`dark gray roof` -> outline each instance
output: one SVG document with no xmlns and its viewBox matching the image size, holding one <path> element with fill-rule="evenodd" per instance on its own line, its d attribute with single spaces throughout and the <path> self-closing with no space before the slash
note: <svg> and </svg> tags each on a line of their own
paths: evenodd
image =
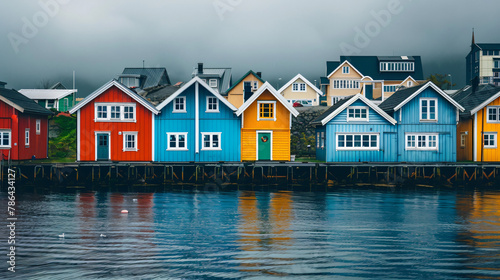
<svg viewBox="0 0 500 280">
<path fill-rule="evenodd" d="M 500 44 L 498 43 L 478 43 L 477 45 L 483 50 L 500 50 Z"/>
<path fill-rule="evenodd" d="M 391 114 L 394 112 L 394 108 L 404 101 L 414 93 L 423 87 L 427 85 L 427 83 L 425 83 L 420 85 L 408 88 L 398 90 L 393 94 L 382 102 L 379 106 L 379 108 L 380 108 L 386 112 L 386 113 Z"/>
<path fill-rule="evenodd" d="M 176 85 L 164 85 L 140 91 L 137 93 L 149 102 L 156 106 L 162 102 L 177 91 L 177 89 L 178 91 L 183 84 L 183 83 L 179 84 L 178 82 Z"/>
<path fill-rule="evenodd" d="M 132 75 L 136 75 L 136 77 L 143 76 L 145 81 L 141 81 L 140 88 L 149 88 L 164 85 L 171 85 L 170 80 L 166 68 L 162 67 L 156 68 L 125 68 L 122 73 L 119 77 L 129 77 Z"/>
<path fill-rule="evenodd" d="M 327 61 L 326 70 L 326 76 L 330 75 L 340 64 L 340 62 L 338 61 Z"/>
<path fill-rule="evenodd" d="M 482 85 L 477 88 L 476 91 L 473 91 L 473 87 L 467 86 L 461 89 L 451 97 L 466 109 L 459 115 L 466 116 L 470 116 L 472 110 L 476 108 L 483 103 L 489 99 L 493 96 L 500 92 L 500 87 L 488 84 L 489 85 Z"/>
<path fill-rule="evenodd" d="M 326 77 L 320 77 L 320 84 L 323 85 L 329 85 L 330 82 L 328 78 Z"/>
<path fill-rule="evenodd" d="M 25 113 L 29 113 L 45 115 L 52 115 L 53 113 L 49 110 L 43 107 L 29 98 L 25 96 L 17 91 L 12 89 L 8 89 L 0 88 L 0 96 L 1 96 L 20 107 L 23 108 Z"/>
<path fill-rule="evenodd" d="M 365 76 L 369 76 L 375 80 L 398 81 L 404 81 L 409 75 L 417 81 L 424 80 L 423 70 L 420 56 L 408 56 L 408 60 L 404 60 L 401 56 L 341 56 L 340 59 L 341 63 L 346 60 L 350 62 L 353 66 Z M 384 72 L 380 71 L 380 67 L 379 63 L 382 61 L 387 62 L 391 61 L 398 62 L 405 61 L 409 61 L 414 62 L 414 72 Z"/>
<path fill-rule="evenodd" d="M 49 89 L 67 89 L 61 82 L 57 82 L 57 83 L 50 87 Z"/>
<path fill-rule="evenodd" d="M 311 124 L 320 124 L 323 119 L 327 117 L 336 110 L 348 101 L 356 95 L 353 95 L 353 96 L 346 98 L 343 99 L 339 101 L 313 120 L 312 122 L 311 120 Z"/>
<path fill-rule="evenodd" d="M 203 68 L 203 73 L 198 73 L 198 67 L 195 67 L 192 73 L 192 77 L 198 76 L 202 79 L 211 78 L 217 78 L 221 79 L 221 81 L 218 85 L 218 89 L 219 93 L 223 93 L 227 92 L 232 85 L 232 69 L 223 67 L 221 68 Z"/>
</svg>

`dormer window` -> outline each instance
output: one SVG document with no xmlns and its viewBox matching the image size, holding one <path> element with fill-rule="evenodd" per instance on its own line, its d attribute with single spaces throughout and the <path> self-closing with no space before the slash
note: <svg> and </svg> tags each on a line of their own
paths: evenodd
<svg viewBox="0 0 500 280">
<path fill-rule="evenodd" d="M 348 66 L 344 66 L 343 68 L 342 66 L 342 73 L 345 74 L 349 74 L 349 70 L 350 71 Z"/>
<path fill-rule="evenodd" d="M 380 65 L 380 71 L 383 72 L 414 72 L 414 62 L 381 62 Z"/>
<path fill-rule="evenodd" d="M 209 86 L 215 88 L 219 85 L 218 84 L 217 79 L 210 79 L 209 82 Z"/>
<path fill-rule="evenodd" d="M 121 79 L 120 77 L 120 82 L 129 88 L 137 88 L 140 86 L 140 82 L 139 78 L 131 77 L 122 77 Z"/>
</svg>

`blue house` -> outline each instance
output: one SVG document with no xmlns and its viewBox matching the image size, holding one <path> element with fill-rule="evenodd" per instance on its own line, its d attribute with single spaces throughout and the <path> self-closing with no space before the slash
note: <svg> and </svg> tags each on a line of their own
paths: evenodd
<svg viewBox="0 0 500 280">
<path fill-rule="evenodd" d="M 397 129 L 397 142 L 393 142 L 397 149 L 397 161 L 402 162 L 455 162 L 457 157 L 456 148 L 456 134 L 457 124 L 459 120 L 459 111 L 464 111 L 464 108 L 441 89 L 431 82 L 428 82 L 421 85 L 397 91 L 382 103 L 378 106 L 383 110 L 390 115 L 398 122 Z"/>
<path fill-rule="evenodd" d="M 316 158 L 323 161 L 330 162 L 395 162 L 397 159 L 397 152 L 395 144 L 397 132 L 396 121 L 372 102 L 359 93 L 351 97 L 343 99 L 332 106 L 321 115 L 311 122 L 316 125 Z"/>
<path fill-rule="evenodd" d="M 234 114 L 238 109 L 198 77 L 194 78 L 169 96 L 156 107 L 160 112 L 156 117 L 154 123 L 154 132 L 155 154 L 154 161 L 165 162 L 203 162 L 226 161 L 240 161 L 240 141 L 241 119 Z"/>
</svg>

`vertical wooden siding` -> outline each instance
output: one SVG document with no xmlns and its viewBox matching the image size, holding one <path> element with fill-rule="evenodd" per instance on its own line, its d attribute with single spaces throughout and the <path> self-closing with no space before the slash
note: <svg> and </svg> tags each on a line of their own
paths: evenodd
<svg viewBox="0 0 500 280">
<path fill-rule="evenodd" d="M 483 161 L 488 162 L 500 162 L 500 145 L 498 142 L 500 139 L 500 123 L 488 123 L 487 118 L 487 106 L 500 106 L 500 98 L 498 98 L 479 111 L 477 113 L 477 124 L 478 128 L 476 137 L 477 161 L 481 161 L 482 152 L 484 149 L 484 154 Z M 497 148 L 483 148 L 483 138 L 482 131 L 487 132 L 497 132 Z M 483 117 L 484 119 L 484 130 L 483 127 Z"/>
</svg>

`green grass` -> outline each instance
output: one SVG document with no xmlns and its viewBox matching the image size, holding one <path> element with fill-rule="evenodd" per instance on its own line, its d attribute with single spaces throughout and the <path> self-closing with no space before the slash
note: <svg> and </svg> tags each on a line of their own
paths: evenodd
<svg viewBox="0 0 500 280">
<path fill-rule="evenodd" d="M 72 117 L 59 116 L 52 119 L 50 122 L 55 125 L 59 126 L 59 136 L 54 138 L 49 138 L 49 159 L 45 160 L 48 162 L 74 162 L 76 159 L 76 118 Z"/>
</svg>

